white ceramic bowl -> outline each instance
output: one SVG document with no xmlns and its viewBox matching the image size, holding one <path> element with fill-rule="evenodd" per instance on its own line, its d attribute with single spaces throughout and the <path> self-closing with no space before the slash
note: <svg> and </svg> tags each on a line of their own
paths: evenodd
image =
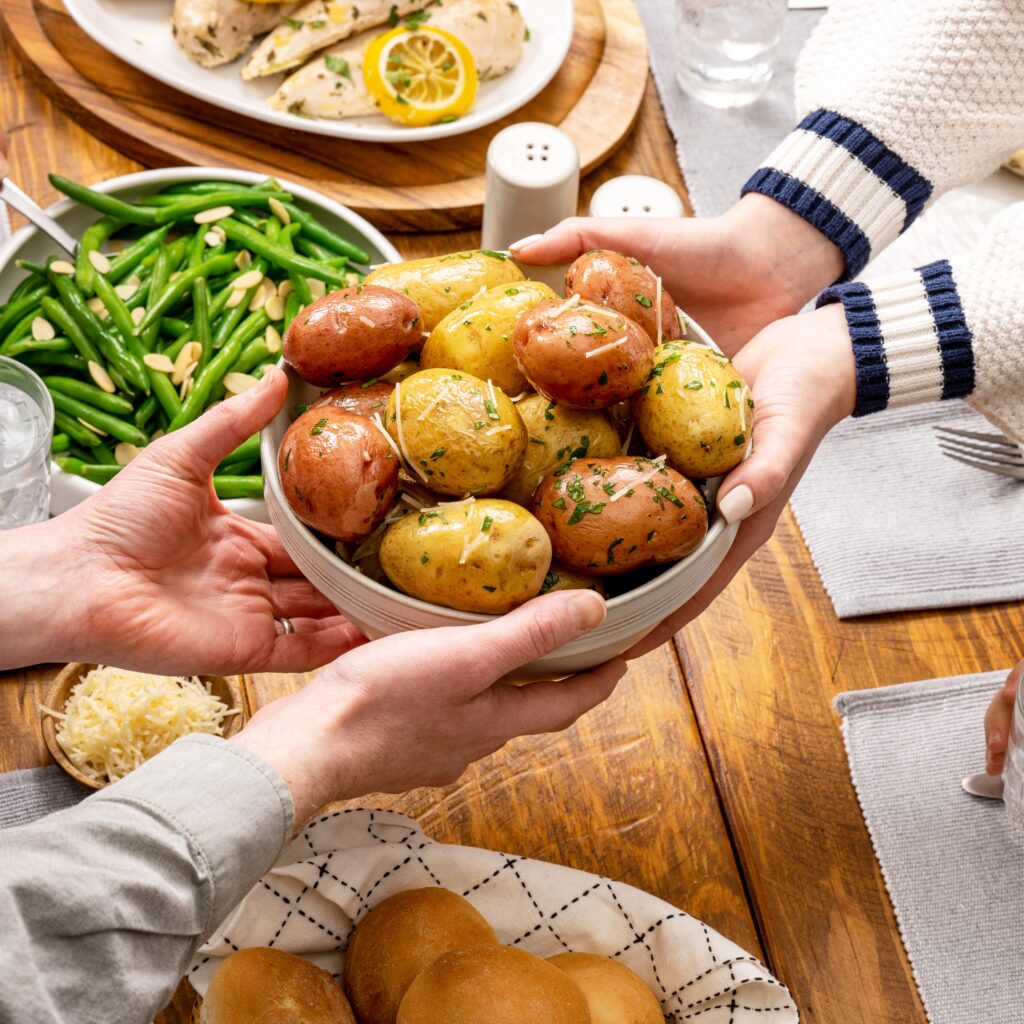
<svg viewBox="0 0 1024 1024">
<path fill-rule="evenodd" d="M 400 254 L 383 235 L 364 219 L 341 204 L 303 186 L 279 179 L 284 188 L 293 195 L 300 206 L 314 213 L 330 228 L 369 251 L 373 263 L 400 260 Z M 201 167 L 175 167 L 150 170 L 113 178 L 92 187 L 98 191 L 129 200 L 175 183 L 202 180 L 212 180 L 254 184 L 267 176 L 231 168 Z M 60 249 L 53 242 L 30 224 L 17 231 L 0 250 L 0 297 L 5 298 L 25 275 L 15 264 L 15 259 L 21 258 L 40 263 Z M 51 477 L 51 513 L 55 515 L 65 511 L 97 492 L 101 485 L 73 474 L 64 473 L 54 462 Z M 48 212 L 73 234 L 78 235 L 100 216 L 95 211 L 65 199 L 48 208 Z M 228 499 L 225 506 L 249 519 L 264 522 L 268 521 L 265 501 L 258 499 Z"/>
<path fill-rule="evenodd" d="M 344 562 L 295 516 L 282 492 L 276 457 L 281 439 L 290 424 L 294 404 L 313 401 L 322 391 L 302 381 L 286 366 L 290 379 L 289 397 L 282 411 L 262 432 L 261 445 L 267 507 L 271 522 L 303 574 L 371 640 L 403 630 L 483 622 L 491 617 L 452 609 L 413 598 L 369 579 Z M 625 651 L 696 594 L 724 559 L 738 530 L 738 524 L 727 525 L 715 508 L 718 478 L 708 483 L 709 532 L 694 552 L 635 589 L 609 599 L 607 619 L 597 629 L 547 656 L 524 667 L 507 681 L 522 682 L 545 678 L 557 678 L 594 667 Z M 713 345 L 705 332 L 688 317 L 690 339 Z"/>
</svg>

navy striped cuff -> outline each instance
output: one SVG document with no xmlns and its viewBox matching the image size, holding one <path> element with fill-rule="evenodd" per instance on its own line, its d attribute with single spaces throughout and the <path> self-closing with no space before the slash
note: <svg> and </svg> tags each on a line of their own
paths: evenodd
<svg viewBox="0 0 1024 1024">
<path fill-rule="evenodd" d="M 818 297 L 818 307 L 839 300 L 844 308 L 854 353 L 857 382 L 857 396 L 853 416 L 861 416 L 892 407 L 941 399 L 962 398 L 974 392 L 975 380 L 973 337 L 967 324 L 950 264 L 944 260 L 881 281 L 870 287 L 860 282 L 832 286 Z"/>
<path fill-rule="evenodd" d="M 769 196 L 802 216 L 841 249 L 846 263 L 845 281 L 860 273 L 873 252 L 880 250 L 908 227 L 921 211 L 934 190 L 931 182 L 905 161 L 865 127 L 833 111 L 817 110 L 805 117 L 742 188 L 741 193 L 755 192 Z"/>
</svg>

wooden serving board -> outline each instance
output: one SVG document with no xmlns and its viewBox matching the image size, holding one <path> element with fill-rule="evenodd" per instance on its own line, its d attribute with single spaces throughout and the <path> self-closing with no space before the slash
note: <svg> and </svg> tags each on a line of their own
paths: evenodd
<svg viewBox="0 0 1024 1024">
<path fill-rule="evenodd" d="M 477 227 L 481 220 L 486 149 L 493 135 L 510 124 L 531 119 L 559 125 L 577 142 L 584 174 L 606 160 L 625 140 L 639 112 L 648 75 L 646 38 L 632 0 L 577 0 L 574 38 L 568 56 L 555 78 L 535 99 L 508 117 L 477 131 L 442 140 L 395 145 L 357 143 L 274 126 L 232 114 L 167 87 L 111 55 L 80 31 L 58 0 L 2 0 L 0 22 L 40 86 L 86 128 L 132 157 L 155 167 L 182 164 L 238 167 L 277 175 L 323 191 L 362 214 L 384 230 L 446 230 Z"/>
</svg>

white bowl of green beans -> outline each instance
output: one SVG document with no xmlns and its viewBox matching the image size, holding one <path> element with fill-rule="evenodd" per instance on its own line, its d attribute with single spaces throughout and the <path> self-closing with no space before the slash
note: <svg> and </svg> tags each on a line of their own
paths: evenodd
<svg viewBox="0 0 1024 1024">
<path fill-rule="evenodd" d="M 236 169 L 177 167 L 127 174 L 88 188 L 53 175 L 52 183 L 68 197 L 47 210 L 81 242 L 74 260 L 31 225 L 20 229 L 0 250 L 0 353 L 25 362 L 44 378 L 55 405 L 51 511 L 56 515 L 92 495 L 155 436 L 182 427 L 227 393 L 225 384 L 258 376 L 279 359 L 278 341 L 298 309 L 323 289 L 343 287 L 372 264 L 400 259 L 398 252 L 374 226 L 344 206 L 303 186 Z M 213 483 L 229 508 L 251 519 L 267 521 L 258 439 L 255 434 L 217 467 Z M 183 352 L 198 353 L 190 374 L 180 358 Z M 178 363 L 177 375 L 157 367 L 168 363 Z"/>
</svg>

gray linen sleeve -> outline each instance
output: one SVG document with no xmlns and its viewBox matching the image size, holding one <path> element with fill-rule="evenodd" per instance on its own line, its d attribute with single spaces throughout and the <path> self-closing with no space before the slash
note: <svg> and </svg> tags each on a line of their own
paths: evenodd
<svg viewBox="0 0 1024 1024">
<path fill-rule="evenodd" d="M 183 971 L 210 929 L 214 928 L 272 864 L 293 830 L 293 804 L 287 788 L 275 771 L 253 753 L 219 738 L 196 735 L 180 740 L 124 779 L 77 805 L 26 826 L 0 830 L 0 1020 L 28 1024 L 147 1024 L 170 998 Z"/>
</svg>

